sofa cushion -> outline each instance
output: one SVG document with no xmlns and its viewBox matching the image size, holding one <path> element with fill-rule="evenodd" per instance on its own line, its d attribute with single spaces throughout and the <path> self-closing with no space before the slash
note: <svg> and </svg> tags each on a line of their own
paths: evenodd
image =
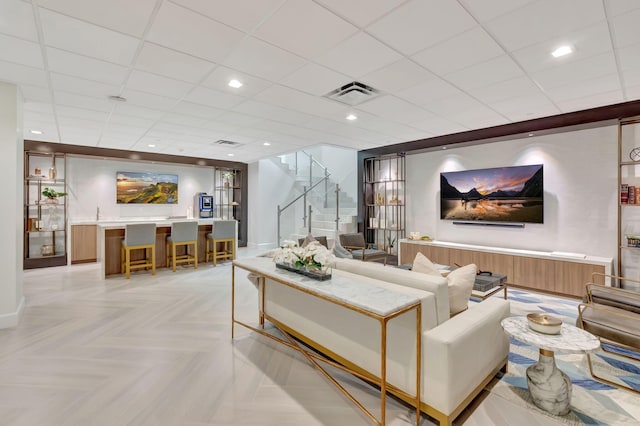
<svg viewBox="0 0 640 426">
<path fill-rule="evenodd" d="M 470 264 L 459 268 L 449 273 L 447 277 L 448 282 L 449 294 L 450 314 L 454 315 L 467 309 L 469 298 L 473 289 L 477 268 L 475 264 Z"/>
<path fill-rule="evenodd" d="M 416 272 L 423 273 L 430 275 L 441 276 L 440 272 L 432 262 L 422 253 L 418 252 L 415 257 L 413 263 L 412 267 L 412 271 Z"/>
</svg>

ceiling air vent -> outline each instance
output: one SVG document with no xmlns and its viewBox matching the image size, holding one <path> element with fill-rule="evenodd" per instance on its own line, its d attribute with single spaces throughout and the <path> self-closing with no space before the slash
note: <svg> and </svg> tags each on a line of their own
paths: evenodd
<svg viewBox="0 0 640 426">
<path fill-rule="evenodd" d="M 232 141 L 224 140 L 219 140 L 215 142 L 214 143 L 214 144 L 219 145 L 231 147 L 236 147 L 242 145 L 241 143 Z"/>
<path fill-rule="evenodd" d="M 325 96 L 329 98 L 348 105 L 354 106 L 375 98 L 379 93 L 376 89 L 358 82 L 351 82 L 329 93 Z"/>
</svg>

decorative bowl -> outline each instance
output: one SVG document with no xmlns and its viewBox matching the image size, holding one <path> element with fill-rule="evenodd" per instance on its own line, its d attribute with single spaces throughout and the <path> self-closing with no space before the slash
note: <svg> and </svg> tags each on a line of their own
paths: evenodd
<svg viewBox="0 0 640 426">
<path fill-rule="evenodd" d="M 559 318 L 543 313 L 531 313 L 527 315 L 529 327 L 533 330 L 545 334 L 559 334 L 561 329 L 562 322 Z"/>
</svg>

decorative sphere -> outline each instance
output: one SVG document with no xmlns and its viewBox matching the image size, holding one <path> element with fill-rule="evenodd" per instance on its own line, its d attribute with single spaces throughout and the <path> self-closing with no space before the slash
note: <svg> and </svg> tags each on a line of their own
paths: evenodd
<svg viewBox="0 0 640 426">
<path fill-rule="evenodd" d="M 632 149 L 629 155 L 631 160 L 634 161 L 640 161 L 640 147 L 636 147 Z"/>
</svg>

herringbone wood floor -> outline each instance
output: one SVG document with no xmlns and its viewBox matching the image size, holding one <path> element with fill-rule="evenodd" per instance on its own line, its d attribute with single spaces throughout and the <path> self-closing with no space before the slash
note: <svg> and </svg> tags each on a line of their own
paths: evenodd
<svg viewBox="0 0 640 426">
<path fill-rule="evenodd" d="M 230 339 L 230 292 L 231 268 L 228 262 L 215 267 L 201 264 L 198 270 L 181 268 L 175 273 L 160 269 L 155 277 L 144 271 L 134 273 L 131 279 L 117 278 L 101 279 L 99 265 L 92 264 L 24 271 L 24 291 L 28 303 L 18 328 L 0 330 L 0 425 L 320 425 L 371 425 L 370 421 L 297 353 L 240 327 L 236 327 L 236 340 Z M 533 425 L 550 424 L 549 419 L 527 412 L 489 395 L 463 414 L 459 423 L 470 425 L 497 425 L 506 424 Z M 257 303 L 256 292 L 241 272 L 236 306 L 244 320 L 255 321 Z M 341 374 L 343 384 L 361 398 L 377 414 L 378 392 L 349 376 Z M 391 399 L 388 403 L 388 425 L 410 425 L 410 409 Z M 240 251 L 241 257 L 250 253 L 247 249 Z M 425 417 L 421 424 L 432 424 Z"/>
</svg>

